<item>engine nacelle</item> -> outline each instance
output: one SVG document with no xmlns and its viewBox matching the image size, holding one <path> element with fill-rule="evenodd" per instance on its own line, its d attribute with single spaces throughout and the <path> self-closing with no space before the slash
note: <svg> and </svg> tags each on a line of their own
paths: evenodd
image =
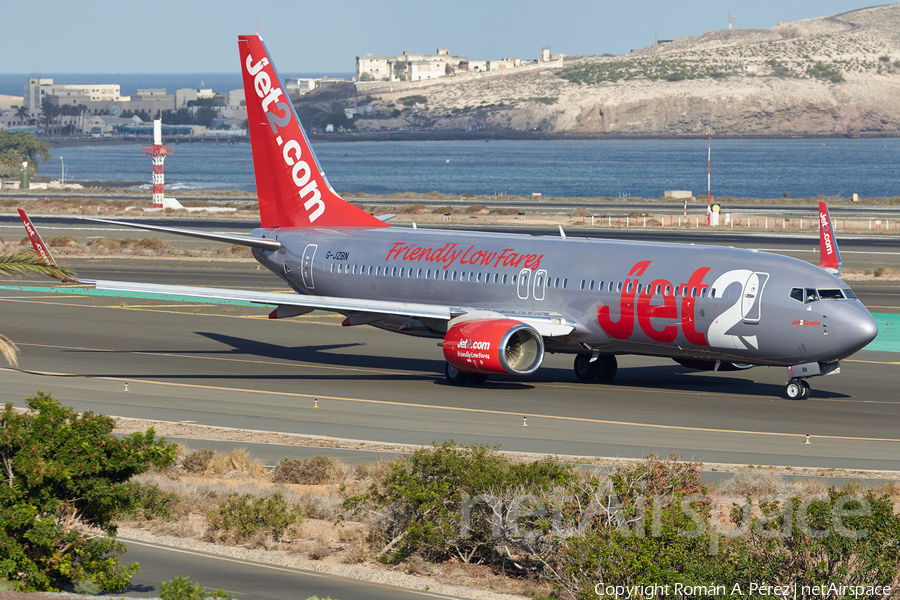
<svg viewBox="0 0 900 600">
<path fill-rule="evenodd" d="M 446 334 L 442 345 L 445 358 L 449 364 L 461 372 L 487 374 L 526 375 L 535 372 L 540 366 L 544 356 L 544 345 L 541 335 L 531 326 L 517 320 L 498 318 L 500 319 L 480 319 L 458 323 L 452 326 Z"/>
<path fill-rule="evenodd" d="M 719 361 L 718 368 L 715 360 L 691 359 L 680 359 L 672 359 L 684 367 L 701 370 L 712 371 L 732 371 L 749 369 L 755 365 L 744 363 L 737 363 L 725 361 Z"/>
</svg>

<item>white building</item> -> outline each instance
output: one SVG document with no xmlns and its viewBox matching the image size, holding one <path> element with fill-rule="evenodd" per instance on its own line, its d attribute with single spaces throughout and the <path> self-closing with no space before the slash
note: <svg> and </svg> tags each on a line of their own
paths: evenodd
<svg viewBox="0 0 900 600">
<path fill-rule="evenodd" d="M 188 102 L 206 98 L 212 98 L 215 96 L 215 92 L 211 89 L 200 89 L 182 88 L 175 91 L 175 107 L 178 109 L 186 107 Z"/>
<path fill-rule="evenodd" d="M 28 84 L 24 88 L 24 105 L 36 114 L 41 112 L 41 105 L 44 98 L 49 98 L 56 104 L 84 104 L 91 102 L 129 101 L 131 97 L 120 97 L 120 84 L 54 84 L 52 79 L 42 79 L 36 78 L 28 80 Z"/>
</svg>

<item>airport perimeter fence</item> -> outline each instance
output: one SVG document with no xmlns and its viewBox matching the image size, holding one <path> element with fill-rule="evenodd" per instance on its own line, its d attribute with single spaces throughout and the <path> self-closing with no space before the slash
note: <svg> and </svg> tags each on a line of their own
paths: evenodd
<svg viewBox="0 0 900 600">
<path fill-rule="evenodd" d="M 819 222 L 817 218 L 758 217 L 754 216 L 720 217 L 717 224 L 703 216 L 592 216 L 582 216 L 582 225 L 609 228 L 711 228 L 718 229 L 776 231 L 819 231 Z M 893 233 L 900 232 L 900 219 L 865 219 L 842 218 L 833 220 L 833 226 L 836 231 L 876 232 Z"/>
</svg>

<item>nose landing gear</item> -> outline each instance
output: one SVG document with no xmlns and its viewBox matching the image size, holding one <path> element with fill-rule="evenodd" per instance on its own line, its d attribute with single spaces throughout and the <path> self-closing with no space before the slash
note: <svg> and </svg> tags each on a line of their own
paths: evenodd
<svg viewBox="0 0 900 600">
<path fill-rule="evenodd" d="M 786 386 L 786 393 L 788 398 L 793 400 L 800 399 L 804 399 L 808 398 L 810 391 L 810 386 L 806 380 L 802 379 L 791 379 Z"/>
</svg>

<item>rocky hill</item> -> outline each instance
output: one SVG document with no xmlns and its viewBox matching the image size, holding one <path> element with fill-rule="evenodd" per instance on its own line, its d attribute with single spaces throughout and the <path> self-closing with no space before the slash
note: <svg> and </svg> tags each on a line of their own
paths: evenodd
<svg viewBox="0 0 900 600">
<path fill-rule="evenodd" d="M 563 69 L 522 69 L 510 74 L 459 75 L 429 82 L 392 83 L 377 89 L 357 92 L 354 103 L 372 105 L 372 114 L 354 121 L 354 128 L 479 128 L 592 136 L 692 136 L 710 134 L 721 136 L 900 135 L 900 3 L 781 24 L 769 30 L 721 30 L 657 45 L 622 56 L 567 56 Z"/>
</svg>

